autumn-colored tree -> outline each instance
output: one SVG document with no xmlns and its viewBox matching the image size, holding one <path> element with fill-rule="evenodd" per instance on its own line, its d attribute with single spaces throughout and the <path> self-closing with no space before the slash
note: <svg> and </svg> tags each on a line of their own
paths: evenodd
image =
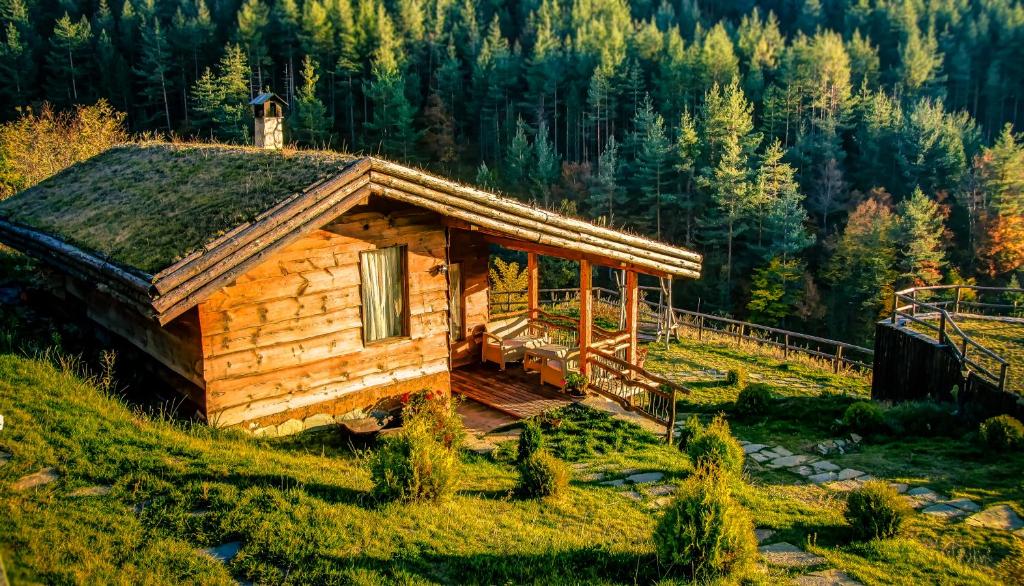
<svg viewBox="0 0 1024 586">
<path fill-rule="evenodd" d="M 983 268 L 990 275 L 1004 274 L 1024 266 L 1024 141 L 1012 132 L 1012 128 L 1008 123 L 992 148 L 986 148 L 975 164 L 983 199 L 976 226 L 978 231 L 976 252 Z"/>
</svg>

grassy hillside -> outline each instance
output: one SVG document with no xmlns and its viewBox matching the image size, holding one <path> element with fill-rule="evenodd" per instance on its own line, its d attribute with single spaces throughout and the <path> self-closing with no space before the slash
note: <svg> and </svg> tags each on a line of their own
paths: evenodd
<svg viewBox="0 0 1024 586">
<path fill-rule="evenodd" d="M 574 464 L 570 496 L 558 503 L 513 498 L 514 471 L 503 449 L 493 457 L 463 455 L 463 482 L 457 498 L 442 505 L 377 504 L 369 496 L 370 480 L 362 452 L 332 433 L 315 433 L 283 440 L 256 440 L 239 434 L 160 420 L 133 410 L 76 373 L 78 366 L 2 353 L 0 357 L 0 409 L 8 424 L 0 434 L 0 449 L 13 455 L 0 470 L 0 547 L 13 583 L 229 583 L 241 579 L 262 583 L 649 583 L 659 580 L 650 536 L 659 513 L 649 500 L 600 483 L 595 472 L 616 479 L 634 470 L 663 472 L 670 483 L 690 473 L 689 459 L 637 428 L 595 412 L 572 409 L 545 432 L 556 453 Z M 991 584 L 993 563 L 1007 554 L 1011 537 L 915 515 L 904 538 L 866 544 L 850 544 L 839 495 L 816 486 L 785 483 L 771 473 L 755 472 L 739 496 L 752 511 L 756 524 L 827 558 L 829 563 L 867 584 L 904 583 Z M 851 398 L 843 395 L 843 379 L 805 366 L 780 367 L 755 357 L 746 361 L 753 373 L 762 368 L 811 383 L 834 386 L 832 393 L 794 391 L 770 418 L 732 421 L 737 434 L 752 440 L 806 441 L 829 437 L 831 421 Z M 961 489 L 987 503 L 1022 500 L 1021 461 L 989 456 L 958 440 L 934 440 L 934 451 L 921 441 L 901 448 L 929 463 L 917 475 Z M 708 413 L 728 408 L 729 389 L 706 381 L 702 391 L 679 408 Z M 881 444 L 846 458 L 871 458 L 885 475 L 891 458 L 894 478 L 910 475 L 896 470 L 896 448 Z M 46 466 L 55 468 L 57 481 L 28 491 L 12 491 L 11 482 Z M 230 541 L 241 542 L 241 553 L 226 565 L 198 551 Z M 702 362 L 696 347 L 676 346 L 670 351 L 654 350 L 653 363 L 674 369 L 676 352 Z M 793 574 L 765 566 L 756 581 L 774 584 Z M 707 349 L 707 360 L 744 360 L 726 349 Z M 77 489 L 110 485 L 108 494 L 73 496 Z M 863 395 L 863 381 L 847 380 L 850 394 Z"/>
</svg>

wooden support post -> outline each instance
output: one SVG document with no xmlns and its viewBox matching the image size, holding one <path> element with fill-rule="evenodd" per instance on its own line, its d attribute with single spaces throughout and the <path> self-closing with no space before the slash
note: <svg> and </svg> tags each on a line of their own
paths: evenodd
<svg viewBox="0 0 1024 586">
<path fill-rule="evenodd" d="M 673 327 L 674 327 L 675 319 L 673 304 L 672 285 L 673 281 L 671 275 L 665 279 L 665 285 L 663 285 L 667 298 L 666 317 L 666 331 L 665 348 L 668 349 Z"/>
<path fill-rule="evenodd" d="M 959 285 L 956 288 L 956 299 L 954 309 L 954 314 L 960 314 L 960 306 L 962 298 L 962 289 Z"/>
<path fill-rule="evenodd" d="M 638 334 L 639 312 L 639 297 L 638 274 L 634 271 L 626 271 L 624 298 L 625 302 L 625 329 L 629 334 L 629 344 L 627 348 L 626 359 L 631 364 L 636 365 L 638 354 Z"/>
<path fill-rule="evenodd" d="M 537 319 L 539 306 L 539 265 L 537 252 L 527 252 L 527 262 L 528 282 L 527 286 L 528 304 L 528 312 L 530 319 Z"/>
<path fill-rule="evenodd" d="M 578 335 L 580 370 L 585 379 L 589 381 L 590 372 L 588 352 L 592 339 L 593 300 L 592 295 L 592 275 L 590 262 L 586 260 L 580 260 L 580 311 Z"/>
<path fill-rule="evenodd" d="M 840 365 L 842 358 L 842 354 L 843 346 L 837 346 L 836 351 L 834 358 L 834 373 L 838 373 L 840 369 Z"/>
<path fill-rule="evenodd" d="M 788 359 L 789 343 L 789 335 L 788 333 L 784 335 L 784 344 L 783 348 L 784 354 L 784 359 Z"/>
</svg>

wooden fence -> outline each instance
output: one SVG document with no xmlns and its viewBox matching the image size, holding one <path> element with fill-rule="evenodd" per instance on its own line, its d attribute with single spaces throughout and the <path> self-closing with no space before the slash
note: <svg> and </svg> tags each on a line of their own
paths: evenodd
<svg viewBox="0 0 1024 586">
<path fill-rule="evenodd" d="M 978 295 L 999 293 L 1001 297 L 1011 294 L 1024 294 L 1024 289 L 1014 288 L 983 287 L 963 285 L 936 286 L 907 288 L 894 293 L 891 321 L 893 325 L 912 323 L 922 327 L 927 331 L 935 333 L 936 340 L 950 348 L 964 369 L 972 371 L 993 383 L 1001 391 L 1005 390 L 1009 366 L 1009 361 L 983 345 L 964 332 L 955 319 L 969 315 L 971 319 L 985 319 L 1021 322 L 1019 315 L 1021 307 L 1018 303 L 1003 303 L 981 302 L 976 300 Z M 979 358 L 990 360 L 989 365 L 982 364 Z M 971 292 L 970 299 L 965 299 L 964 292 Z M 972 349 L 978 358 L 968 354 Z M 1011 313 L 999 316 L 998 312 Z M 950 294 L 942 299 L 944 293 Z"/>
</svg>

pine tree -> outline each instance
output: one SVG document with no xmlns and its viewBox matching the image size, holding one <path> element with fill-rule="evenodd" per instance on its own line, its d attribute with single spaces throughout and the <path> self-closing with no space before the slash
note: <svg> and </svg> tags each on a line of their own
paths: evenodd
<svg viewBox="0 0 1024 586">
<path fill-rule="evenodd" d="M 655 111 L 650 96 L 647 96 L 634 119 L 629 141 L 630 151 L 633 156 L 633 188 L 642 196 L 636 203 L 643 212 L 638 218 L 642 224 L 661 239 L 663 222 L 662 214 L 673 209 L 675 201 L 675 195 L 670 188 L 672 184 L 672 166 L 669 158 L 672 146 L 667 136 L 662 116 Z"/>
<path fill-rule="evenodd" d="M 243 144 L 248 142 L 251 136 L 252 115 L 250 105 L 249 71 L 244 51 L 237 45 L 227 45 L 225 53 L 218 65 L 218 70 L 216 75 L 207 69 L 193 87 L 192 93 L 197 125 L 203 128 L 209 127 L 213 135 L 222 140 Z"/>
<path fill-rule="evenodd" d="M 560 176 L 560 158 L 554 150 L 553 144 L 548 136 L 547 124 L 542 121 L 537 130 L 537 134 L 534 141 L 534 166 L 535 171 L 533 177 L 536 191 L 547 208 L 551 203 L 551 188 Z"/>
<path fill-rule="evenodd" d="M 590 197 L 588 203 L 588 209 L 591 216 L 596 218 L 603 217 L 607 224 L 613 224 L 615 220 L 615 204 L 621 197 L 621 189 L 618 179 L 619 164 L 618 157 L 619 146 L 613 135 L 605 145 L 604 151 L 600 154 L 597 171 L 590 190 Z"/>
<path fill-rule="evenodd" d="M 985 271 L 991 275 L 1001 274 L 1024 267 L 1024 141 L 1012 132 L 1012 126 L 1007 124 L 993 146 L 985 150 L 976 163 L 978 180 L 984 199 L 975 225 L 979 233 L 976 239 L 976 252 Z"/>
<path fill-rule="evenodd" d="M 328 114 L 326 108 L 316 94 L 319 77 L 316 71 L 317 65 L 308 55 L 303 59 L 302 83 L 292 104 L 289 127 L 293 136 L 301 144 L 324 148 L 330 144 L 332 120 Z"/>
<path fill-rule="evenodd" d="M 147 116 L 151 119 L 158 118 L 162 113 L 168 133 L 173 131 L 171 117 L 169 96 L 173 91 L 169 75 L 171 64 L 170 49 L 159 22 L 155 16 L 143 22 L 139 64 L 132 70 L 142 85 L 143 107 L 147 109 Z"/>
<path fill-rule="evenodd" d="M 270 25 L 270 8 L 260 0 L 245 0 L 239 9 L 237 15 L 236 41 L 246 53 L 248 62 L 255 71 L 256 77 L 256 87 L 261 89 L 265 87 L 263 73 L 264 67 L 271 64 L 266 36 Z"/>
<path fill-rule="evenodd" d="M 903 93 L 910 98 L 916 98 L 922 96 L 942 97 L 945 93 L 943 87 L 946 77 L 942 72 L 943 55 L 938 48 L 938 43 L 933 29 L 923 36 L 917 26 L 912 26 L 900 47 L 899 85 Z"/>
<path fill-rule="evenodd" d="M 709 173 L 702 174 L 700 184 L 710 195 L 712 204 L 702 221 L 702 241 L 718 249 L 724 246 L 724 262 L 720 265 L 719 284 L 719 302 L 723 308 L 729 307 L 734 273 L 734 246 L 737 239 L 746 232 L 751 193 L 748 170 L 738 138 L 734 136 L 728 138 L 721 146 L 722 151 L 717 166 Z"/>
<path fill-rule="evenodd" d="M 532 157 L 527 131 L 526 124 L 521 117 L 517 119 L 516 132 L 506 150 L 504 176 L 505 182 L 511 191 L 518 191 L 522 185 L 524 180 L 530 176 Z"/>
<path fill-rule="evenodd" d="M 37 69 L 33 52 L 39 41 L 38 36 L 33 27 L 24 0 L 8 0 L 0 16 L 0 72 L 0 99 L 8 108 L 23 105 L 38 91 L 35 86 Z"/>
<path fill-rule="evenodd" d="M 87 56 L 92 34 L 91 25 L 84 16 L 75 23 L 65 11 L 64 16 L 56 21 L 50 41 L 51 48 L 47 58 L 47 68 L 49 75 L 49 97 L 55 104 L 68 105 L 89 99 L 86 87 L 89 72 Z"/>
<path fill-rule="evenodd" d="M 430 156 L 430 160 L 439 162 L 443 164 L 449 164 L 457 161 L 460 151 L 455 135 L 453 115 L 447 110 L 444 102 L 437 93 L 432 93 L 428 96 L 423 115 L 425 129 L 421 142 L 424 151 Z"/>
<path fill-rule="evenodd" d="M 902 286 L 928 286 L 938 284 L 942 278 L 942 269 L 946 263 L 943 242 L 944 228 L 942 215 L 939 206 L 929 198 L 918 188 L 913 193 L 911 197 L 900 204 L 897 228 L 897 245 L 900 251 L 897 266 Z"/>
<path fill-rule="evenodd" d="M 681 113 L 675 146 L 675 165 L 680 178 L 679 207 L 684 215 L 683 242 L 688 245 L 692 244 L 694 237 L 694 221 L 698 208 L 698 202 L 695 192 L 695 175 L 700 154 L 700 138 L 695 120 L 687 108 Z"/>
<path fill-rule="evenodd" d="M 750 313 L 749 319 L 755 323 L 773 326 L 783 325 L 787 317 L 793 315 L 802 297 L 804 281 L 804 267 L 798 259 L 783 260 L 778 257 L 772 257 L 767 264 L 755 270 L 752 277 L 751 296 L 746 308 Z"/>
<path fill-rule="evenodd" d="M 785 264 L 814 242 L 806 227 L 808 220 L 807 213 L 803 205 L 804 198 L 795 179 L 796 170 L 782 159 L 786 153 L 777 139 L 763 154 L 751 198 L 751 204 L 756 207 L 755 214 L 759 229 L 755 249 L 760 250 L 765 259 L 777 258 Z"/>
</svg>

